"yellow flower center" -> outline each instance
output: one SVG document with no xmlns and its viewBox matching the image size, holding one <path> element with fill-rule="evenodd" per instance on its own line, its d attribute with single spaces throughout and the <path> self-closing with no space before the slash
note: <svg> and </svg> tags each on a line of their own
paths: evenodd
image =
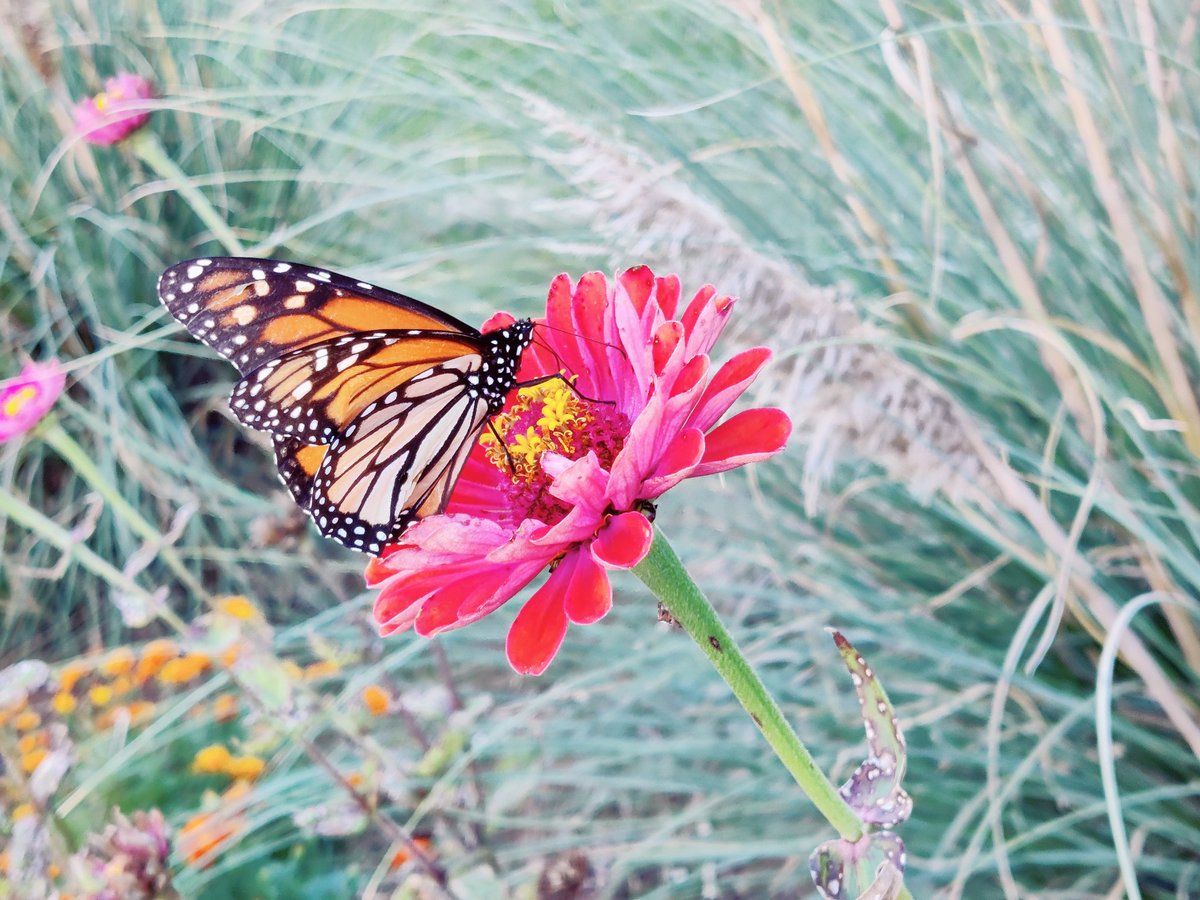
<svg viewBox="0 0 1200 900">
<path fill-rule="evenodd" d="M 31 386 L 25 386 L 17 391 L 8 398 L 4 405 L 3 410 L 5 417 L 14 417 L 32 400 L 37 396 L 37 389 Z"/>
<path fill-rule="evenodd" d="M 580 448 L 586 445 L 583 434 L 592 424 L 594 417 L 589 405 L 566 382 L 556 379 L 544 383 L 520 388 L 517 399 L 509 410 L 493 418 L 492 425 L 481 437 L 489 460 L 500 469 L 510 474 L 514 482 L 532 482 L 540 473 L 539 462 L 544 453 L 552 451 L 569 458 L 577 458 Z"/>
</svg>

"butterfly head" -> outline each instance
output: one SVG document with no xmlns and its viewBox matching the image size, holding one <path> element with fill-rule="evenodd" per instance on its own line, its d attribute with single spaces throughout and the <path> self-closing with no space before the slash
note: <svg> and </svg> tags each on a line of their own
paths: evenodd
<svg viewBox="0 0 1200 900">
<path fill-rule="evenodd" d="M 484 334 L 485 352 L 479 375 L 479 393 L 488 402 L 492 415 L 502 411 L 508 393 L 514 386 L 523 351 L 532 343 L 534 324 L 531 319 L 520 319 L 500 329 Z"/>
</svg>

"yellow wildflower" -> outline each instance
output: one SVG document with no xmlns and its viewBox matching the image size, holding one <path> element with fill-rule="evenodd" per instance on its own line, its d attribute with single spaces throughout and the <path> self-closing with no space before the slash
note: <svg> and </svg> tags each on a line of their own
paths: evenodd
<svg viewBox="0 0 1200 900">
<path fill-rule="evenodd" d="M 11 818 L 14 823 L 34 813 L 35 809 L 32 803 L 25 802 L 14 807 L 11 814 Z"/>
<path fill-rule="evenodd" d="M 88 695 L 90 701 L 97 706 L 104 706 L 112 701 L 114 694 L 112 687 L 105 685 L 95 685 L 89 690 Z"/>
<path fill-rule="evenodd" d="M 55 712 L 61 716 L 65 716 L 74 711 L 77 705 L 77 700 L 71 693 L 63 691 L 54 695 L 51 701 L 51 705 Z"/>
<path fill-rule="evenodd" d="M 239 620 L 246 621 L 260 617 L 257 609 L 246 597 L 239 595 L 224 597 L 217 602 L 218 609 L 225 614 Z"/>
<path fill-rule="evenodd" d="M 196 753 L 192 765 L 192 770 L 197 773 L 212 774 L 224 772 L 232 759 L 230 752 L 223 744 L 213 744 L 203 748 Z"/>
</svg>

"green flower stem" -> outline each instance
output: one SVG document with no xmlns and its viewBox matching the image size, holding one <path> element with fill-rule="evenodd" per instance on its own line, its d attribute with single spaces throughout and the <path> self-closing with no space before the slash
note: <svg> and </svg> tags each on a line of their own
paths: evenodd
<svg viewBox="0 0 1200 900">
<path fill-rule="evenodd" d="M 141 599 L 149 608 L 179 631 L 186 632 L 186 624 L 163 603 L 122 572 L 91 550 L 63 527 L 5 490 L 0 490 L 0 513 L 51 543 L 70 558 L 74 559 L 87 569 L 108 582 L 111 586 Z"/>
<path fill-rule="evenodd" d="M 140 512 L 124 499 L 114 486 L 97 468 L 89 455 L 61 426 L 55 419 L 49 417 L 39 424 L 36 434 L 55 450 L 89 486 L 99 494 L 116 514 L 127 523 L 132 530 L 148 544 L 153 546 L 162 544 L 163 536 L 160 530 L 142 516 Z M 158 554 L 189 589 L 199 597 L 207 597 L 207 592 L 170 546 L 157 546 Z"/>
<path fill-rule="evenodd" d="M 864 833 L 862 822 L 818 767 L 787 721 L 782 712 L 720 621 L 715 610 L 686 571 L 675 553 L 657 527 L 649 553 L 633 570 L 650 589 L 676 621 L 692 636 L 758 726 L 776 754 L 805 793 L 844 840 L 857 842 Z"/>
<path fill-rule="evenodd" d="M 135 154 L 161 177 L 172 185 L 174 190 L 183 197 L 215 237 L 232 256 L 245 256 L 245 250 L 241 242 L 205 195 L 190 181 L 188 177 L 168 155 L 154 132 L 148 128 L 143 128 L 131 135 L 128 142 Z"/>
</svg>

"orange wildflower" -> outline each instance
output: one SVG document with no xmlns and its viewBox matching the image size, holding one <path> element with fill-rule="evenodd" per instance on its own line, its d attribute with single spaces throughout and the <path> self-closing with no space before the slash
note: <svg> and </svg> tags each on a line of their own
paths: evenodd
<svg viewBox="0 0 1200 900">
<path fill-rule="evenodd" d="M 215 859 L 217 851 L 240 831 L 245 823 L 241 817 L 225 815 L 218 813 L 202 813 L 191 818 L 182 827 L 178 836 L 178 846 L 180 854 L 190 863 L 198 863 L 203 867 L 210 866 Z"/>
<path fill-rule="evenodd" d="M 133 683 L 129 677 L 122 675 L 113 679 L 111 686 L 113 693 L 118 696 L 129 693 L 133 688 Z"/>
<path fill-rule="evenodd" d="M 412 855 L 410 851 L 407 847 L 403 847 L 393 855 L 389 866 L 389 870 L 393 871 L 397 869 L 409 860 Z M 412 843 L 423 853 L 428 853 L 431 845 L 431 838 L 424 836 L 417 836 L 412 839 Z"/>
<path fill-rule="evenodd" d="M 239 710 L 239 705 L 237 696 L 232 693 L 223 693 L 214 699 L 212 706 L 213 717 L 219 722 L 224 722 L 229 721 L 237 717 Z"/>
<path fill-rule="evenodd" d="M 17 731 L 30 731 L 38 727 L 41 723 L 41 717 L 35 712 L 31 710 L 26 710 L 15 717 L 14 724 Z"/>
<path fill-rule="evenodd" d="M 240 656 L 242 649 L 242 644 L 235 642 L 223 649 L 219 658 L 224 668 L 232 668 Z"/>
<path fill-rule="evenodd" d="M 152 716 L 156 708 L 153 702 L 145 700 L 138 700 L 131 703 L 125 708 L 128 712 L 133 723 L 139 723 Z"/>
<path fill-rule="evenodd" d="M 28 774 L 34 771 L 47 755 L 47 750 L 43 748 L 39 748 L 21 755 L 21 767 L 24 772 Z"/>
<path fill-rule="evenodd" d="M 286 659 L 281 662 L 281 667 L 290 679 L 298 681 L 303 679 L 304 675 L 303 671 L 297 663 L 290 659 Z"/>
<path fill-rule="evenodd" d="M 259 777 L 265 769 L 265 761 L 257 756 L 245 756 L 228 759 L 223 772 L 236 779 L 247 780 L 253 780 Z"/>
<path fill-rule="evenodd" d="M 185 656 L 169 660 L 163 664 L 158 674 L 159 680 L 167 684 L 180 684 L 188 682 L 198 677 L 211 666 L 211 660 L 206 654 L 198 653 L 192 653 Z"/>
<path fill-rule="evenodd" d="M 332 660 L 320 660 L 306 666 L 304 670 L 304 676 L 306 680 L 319 680 L 337 674 L 341 669 L 340 665 L 336 662 Z"/>
<path fill-rule="evenodd" d="M 21 737 L 18 742 L 18 749 L 20 753 L 25 754 L 31 752 L 39 747 L 46 746 L 48 742 L 48 735 L 44 732 L 39 731 L 26 734 Z"/>
<path fill-rule="evenodd" d="M 90 672 L 90 666 L 80 661 L 66 663 L 59 673 L 59 686 L 61 691 L 66 692 L 73 691 L 78 682 Z"/>
<path fill-rule="evenodd" d="M 51 705 L 55 712 L 61 716 L 65 716 L 74 711 L 77 705 L 77 700 L 70 692 L 62 691 L 54 695 L 51 701 Z"/>
<path fill-rule="evenodd" d="M 351 787 L 358 788 L 364 783 L 364 777 L 362 773 L 357 771 L 349 773 L 346 777 L 347 782 Z"/>
<path fill-rule="evenodd" d="M 119 647 L 110 654 L 100 665 L 100 671 L 110 677 L 125 675 L 133 671 L 136 660 L 133 651 L 128 647 Z"/>
<path fill-rule="evenodd" d="M 135 676 L 137 683 L 141 684 L 158 674 L 165 664 L 179 655 L 179 647 L 173 640 L 161 639 L 148 642 L 142 649 Z"/>
<path fill-rule="evenodd" d="M 387 712 L 390 706 L 390 699 L 388 693 L 380 686 L 373 683 L 362 690 L 362 699 L 367 708 L 373 716 L 380 716 Z"/>
</svg>

